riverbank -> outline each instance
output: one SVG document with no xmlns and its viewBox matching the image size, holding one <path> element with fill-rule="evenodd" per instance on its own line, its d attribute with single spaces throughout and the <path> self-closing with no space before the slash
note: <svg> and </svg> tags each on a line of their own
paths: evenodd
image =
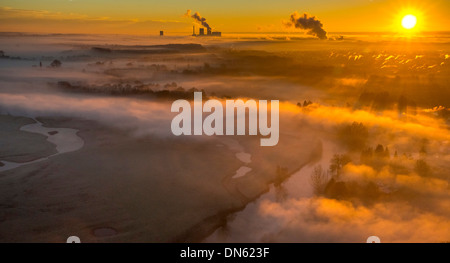
<svg viewBox="0 0 450 263">
<path fill-rule="evenodd" d="M 328 167 L 331 157 L 337 146 L 328 141 L 321 141 L 317 148 L 320 154 L 315 154 L 313 158 L 299 169 L 294 172 L 279 185 L 277 186 L 272 185 L 268 190 L 244 208 L 232 214 L 228 214 L 228 220 L 225 220 L 223 224 L 202 241 L 208 243 L 212 243 L 217 242 L 221 243 L 226 242 L 264 242 L 267 236 L 281 230 L 285 226 L 278 221 L 269 219 L 260 212 L 262 204 L 267 201 L 272 202 L 283 202 L 288 199 L 296 199 L 309 198 L 313 197 L 313 190 L 310 181 L 310 176 L 316 166 Z"/>
<path fill-rule="evenodd" d="M 182 242 L 190 240 L 202 240 L 221 225 L 221 221 L 231 213 L 243 208 L 267 190 L 276 177 L 277 165 L 294 172 L 312 154 L 308 147 L 310 138 L 305 138 L 294 142 L 282 141 L 277 148 L 263 149 L 259 145 L 259 139 L 233 137 L 243 146 L 243 151 L 230 150 L 219 137 L 200 139 L 150 136 L 135 136 L 128 131 L 119 129 L 93 121 L 69 118 L 37 118 L 46 127 L 75 129 L 85 143 L 81 149 L 51 157 L 45 160 L 0 173 L 0 198 L 4 200 L 0 214 L 0 242 L 64 242 L 68 236 L 77 235 L 84 242 Z M 253 169 L 244 176 L 232 178 L 243 164 Z M 98 234 L 98 229 L 114 229 L 108 235 Z"/>
<path fill-rule="evenodd" d="M 6 149 L 6 156 L 0 155 L 0 172 L 6 171 L 45 160 L 51 157 L 61 154 L 78 150 L 82 148 L 85 142 L 79 137 L 77 135 L 78 130 L 65 128 L 56 128 L 44 127 L 42 123 L 34 119 L 30 119 L 1 115 L 2 121 L 2 130 L 8 130 L 3 127 L 13 123 L 18 123 L 14 128 L 20 127 L 19 130 L 9 129 L 9 134 L 3 134 L 3 138 L 14 138 L 16 134 L 25 131 L 22 136 L 32 138 L 29 140 L 22 140 L 19 142 L 9 141 L 3 144 L 9 144 L 14 150 L 23 149 L 25 143 L 27 143 L 28 151 L 24 151 L 20 156 L 23 158 L 12 158 L 15 160 L 17 159 L 23 162 L 12 162 L 6 160 L 11 160 L 11 157 Z M 54 145 L 56 152 L 51 151 L 47 151 L 49 155 L 39 158 L 39 143 L 41 142 L 35 140 L 40 137 L 32 136 L 35 134 L 45 136 L 50 145 L 47 144 L 52 150 Z M 18 127 L 22 123 L 28 123 L 32 121 L 35 122 Z"/>
<path fill-rule="evenodd" d="M 37 133 L 32 133 L 20 130 L 21 127 L 36 123 L 33 119 L 24 117 L 8 115 L 0 115 L 0 160 L 8 162 L 21 163 L 29 162 L 49 156 L 57 153 L 56 145 L 48 141 L 47 136 Z"/>
</svg>

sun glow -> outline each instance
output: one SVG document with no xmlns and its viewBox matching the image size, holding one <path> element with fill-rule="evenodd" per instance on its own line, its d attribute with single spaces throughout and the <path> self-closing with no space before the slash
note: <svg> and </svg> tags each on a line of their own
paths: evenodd
<svg viewBox="0 0 450 263">
<path fill-rule="evenodd" d="M 392 5 L 392 9 L 399 10 L 392 15 L 392 30 L 400 34 L 400 35 L 410 37 L 418 35 L 427 30 L 428 25 L 427 21 L 431 20 L 430 19 L 430 9 L 428 5 L 422 4 L 418 4 L 414 6 L 405 6 L 401 7 Z"/>
<path fill-rule="evenodd" d="M 416 16 L 410 14 L 405 16 L 404 16 L 401 23 L 402 23 L 403 28 L 408 29 L 408 30 L 414 28 L 416 25 L 417 24 L 417 20 Z"/>
</svg>

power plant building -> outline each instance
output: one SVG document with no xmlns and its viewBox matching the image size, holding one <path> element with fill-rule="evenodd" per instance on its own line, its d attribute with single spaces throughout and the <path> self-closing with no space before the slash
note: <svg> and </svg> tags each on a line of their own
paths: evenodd
<svg viewBox="0 0 450 263">
<path fill-rule="evenodd" d="M 205 28 L 200 27 L 199 30 L 199 34 L 196 34 L 195 30 L 195 26 L 193 26 L 193 35 L 191 36 L 198 36 L 196 37 L 203 36 L 210 36 L 221 37 L 221 32 L 213 31 L 212 32 L 211 28 L 207 28 L 207 32 L 205 35 Z"/>
</svg>

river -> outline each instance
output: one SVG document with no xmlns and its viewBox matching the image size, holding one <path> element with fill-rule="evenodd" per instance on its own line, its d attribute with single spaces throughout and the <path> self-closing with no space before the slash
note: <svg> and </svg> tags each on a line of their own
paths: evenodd
<svg viewBox="0 0 450 263">
<path fill-rule="evenodd" d="M 78 130 L 74 129 L 66 128 L 50 128 L 44 127 L 42 123 L 34 119 L 36 123 L 25 125 L 20 128 L 20 130 L 28 132 L 41 134 L 47 137 L 47 141 L 56 145 L 56 149 L 57 153 L 43 158 L 38 159 L 28 162 L 21 163 L 4 161 L 0 160 L 4 164 L 0 168 L 0 172 L 1 172 L 17 168 L 26 165 L 43 161 L 60 154 L 71 152 L 81 149 L 84 145 L 84 141 L 77 134 Z"/>
</svg>

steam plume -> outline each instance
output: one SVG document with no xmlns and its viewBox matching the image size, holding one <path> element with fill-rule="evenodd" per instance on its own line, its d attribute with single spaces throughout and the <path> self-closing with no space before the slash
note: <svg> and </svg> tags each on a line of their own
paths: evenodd
<svg viewBox="0 0 450 263">
<path fill-rule="evenodd" d="M 293 27 L 302 29 L 307 30 L 307 33 L 314 36 L 318 37 L 320 39 L 327 39 L 327 33 L 323 28 L 323 24 L 318 20 L 317 20 L 315 16 L 309 16 L 305 13 L 301 16 L 297 11 L 293 13 L 292 13 L 290 17 L 290 21 L 284 24 L 288 27 Z"/>
<path fill-rule="evenodd" d="M 184 16 L 186 17 L 190 17 L 194 19 L 198 22 L 203 26 L 210 30 L 211 30 L 211 28 L 207 22 L 206 23 L 206 18 L 202 17 L 199 13 L 200 12 L 195 12 L 192 16 L 191 14 L 191 10 L 188 9 L 185 15 Z"/>
</svg>

